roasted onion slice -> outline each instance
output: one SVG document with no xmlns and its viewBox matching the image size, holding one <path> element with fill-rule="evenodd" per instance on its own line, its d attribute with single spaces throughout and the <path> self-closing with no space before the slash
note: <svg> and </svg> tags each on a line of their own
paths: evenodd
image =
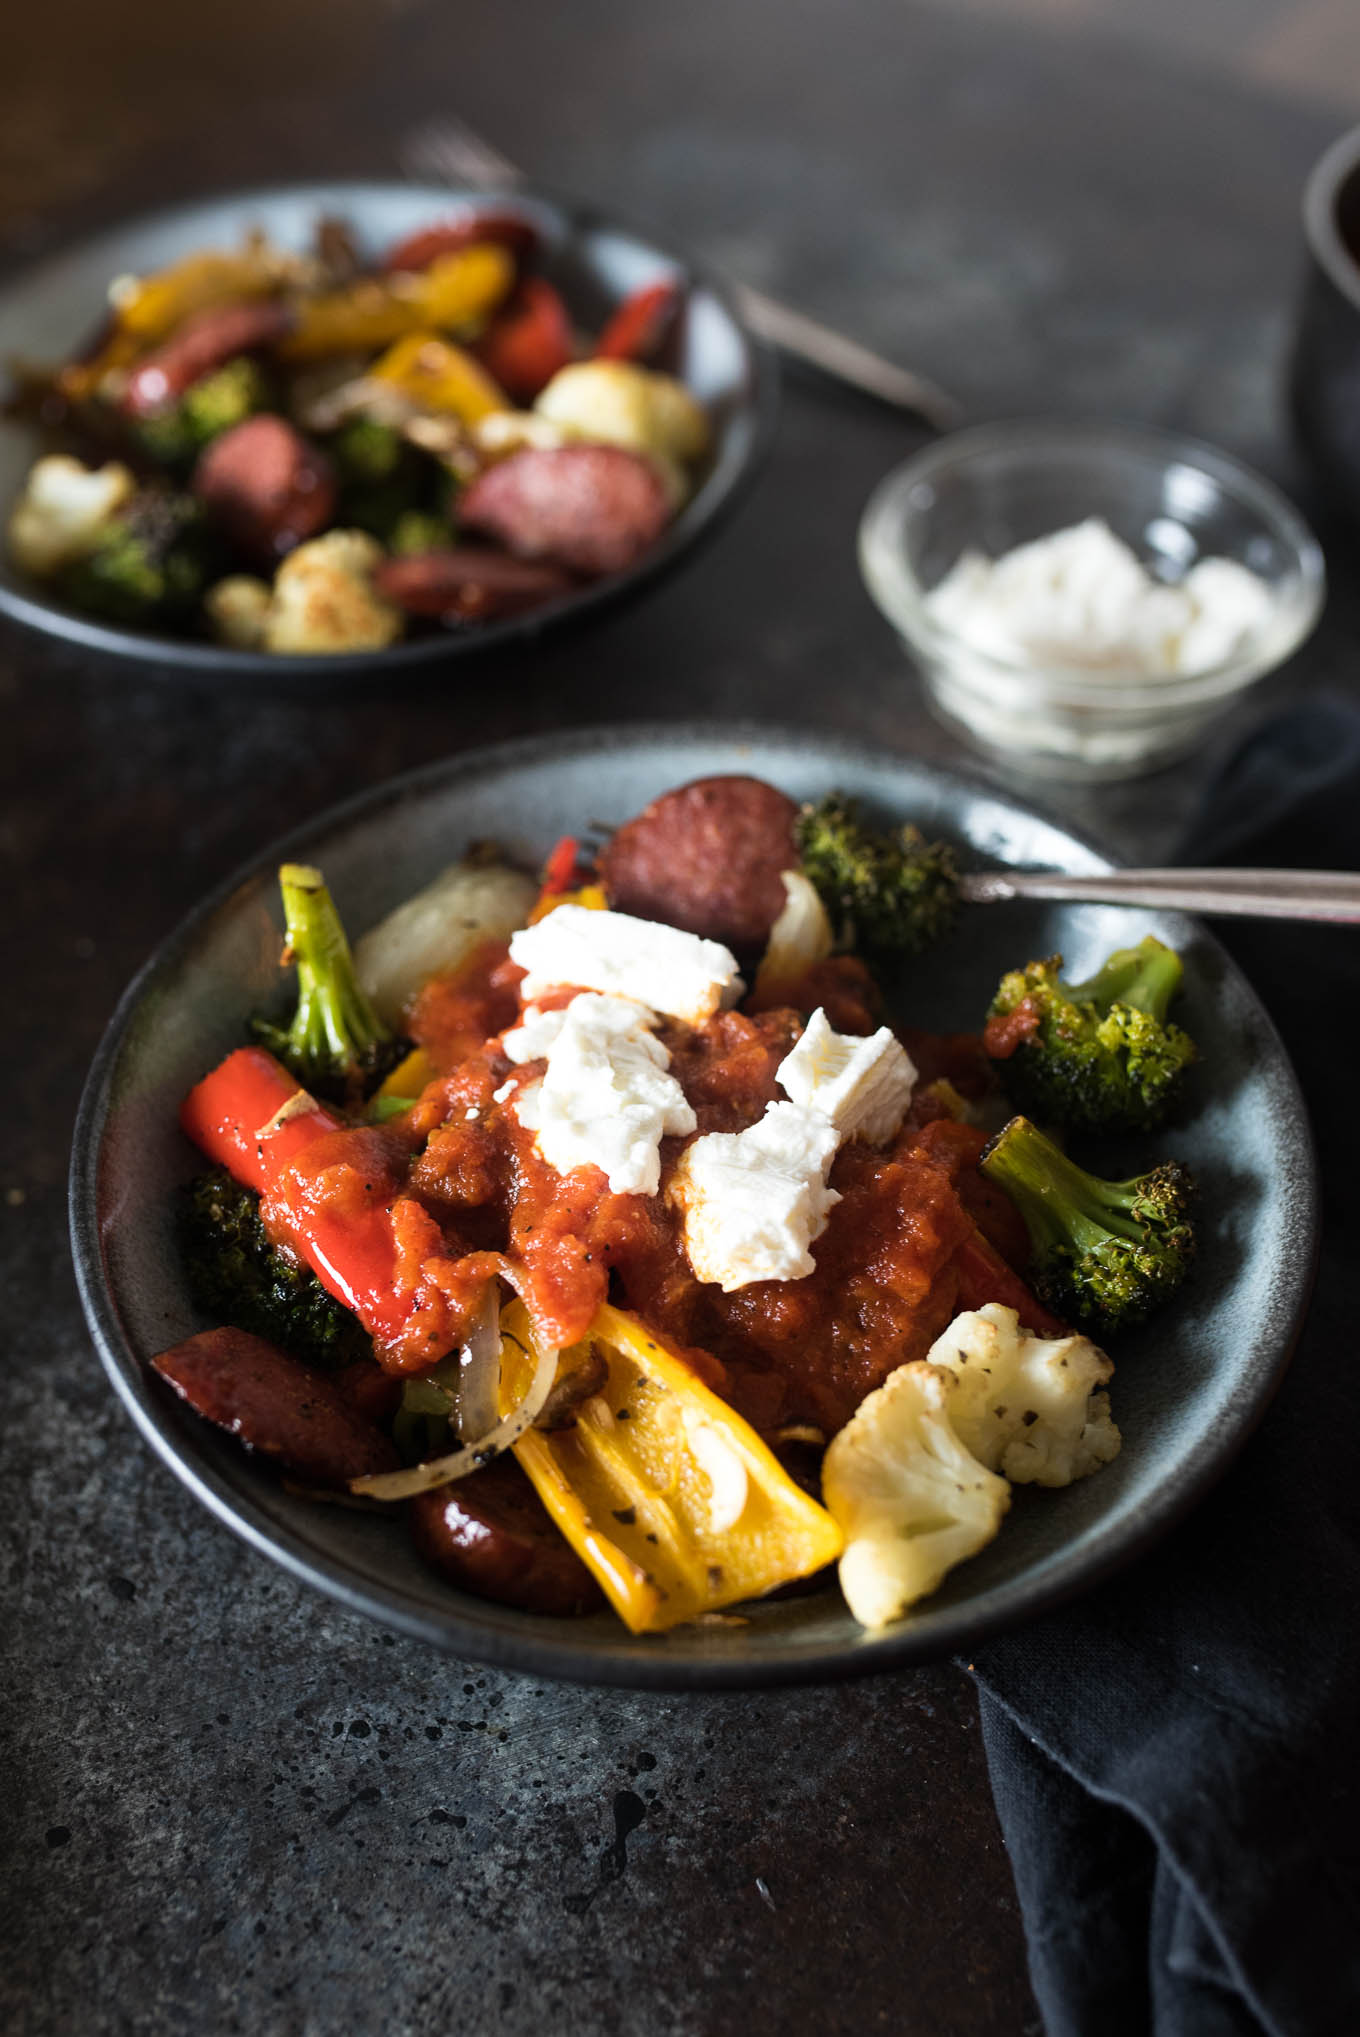
<svg viewBox="0 0 1360 2037">
<path fill-rule="evenodd" d="M 512 1447 L 532 1426 L 547 1401 L 555 1379 L 559 1354 L 556 1349 L 544 1348 L 536 1353 L 535 1368 L 525 1395 L 516 1408 L 496 1422 L 484 1435 L 450 1454 L 399 1471 L 361 1477 L 351 1481 L 349 1489 L 354 1494 L 384 1501 L 398 1501 L 468 1475 Z"/>
</svg>

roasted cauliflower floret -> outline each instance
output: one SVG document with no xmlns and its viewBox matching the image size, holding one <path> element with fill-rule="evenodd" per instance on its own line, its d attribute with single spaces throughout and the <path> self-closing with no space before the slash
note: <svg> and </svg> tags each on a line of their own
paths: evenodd
<svg viewBox="0 0 1360 2037">
<path fill-rule="evenodd" d="M 526 448 L 554 450 L 570 441 L 577 434 L 531 411 L 499 409 L 480 417 L 470 428 L 470 436 L 479 453 L 487 460 L 499 460 Z"/>
<path fill-rule="evenodd" d="M 897 1369 L 863 1403 L 827 1449 L 822 1471 L 824 1502 L 846 1538 L 839 1568 L 841 1587 L 854 1618 L 870 1629 L 888 1625 L 936 1588 L 949 1569 L 985 1546 L 995 1536 L 1011 1498 L 1008 1481 L 982 1465 L 958 1437 L 951 1416 L 960 1389 L 953 1371 L 916 1360 Z"/>
<path fill-rule="evenodd" d="M 218 641 L 233 648 L 253 651 L 263 649 L 272 601 L 272 590 L 265 581 L 248 575 L 230 575 L 214 584 L 204 596 L 204 609 L 213 634 Z"/>
<path fill-rule="evenodd" d="M 926 1362 L 950 1371 L 958 1382 L 949 1409 L 957 1437 L 983 1465 L 1012 1481 L 1060 1488 L 1092 1473 L 1118 1454 L 1122 1439 L 1111 1417 L 1108 1394 L 1101 1390 L 1113 1373 L 1112 1362 L 1084 1335 L 1044 1339 L 1021 1328 L 1016 1310 L 997 1304 L 958 1315 L 928 1353 Z"/>
<path fill-rule="evenodd" d="M 402 635 L 402 611 L 379 594 L 373 583 L 373 572 L 384 556 L 381 546 L 364 532 L 335 529 L 296 548 L 278 568 L 262 642 L 265 651 L 320 655 L 381 649 Z"/>
<path fill-rule="evenodd" d="M 535 400 L 535 413 L 570 433 L 595 442 L 612 444 L 682 466 L 700 458 L 708 446 L 709 424 L 703 408 L 684 385 L 672 377 L 623 360 L 594 360 L 570 364 L 558 372 Z"/>
<path fill-rule="evenodd" d="M 94 549 L 113 514 L 132 496 L 136 484 L 130 469 L 116 461 L 92 470 L 68 455 L 53 454 L 39 459 L 32 468 L 8 524 L 9 549 L 16 566 L 38 578 L 51 577 L 89 554 Z"/>
</svg>

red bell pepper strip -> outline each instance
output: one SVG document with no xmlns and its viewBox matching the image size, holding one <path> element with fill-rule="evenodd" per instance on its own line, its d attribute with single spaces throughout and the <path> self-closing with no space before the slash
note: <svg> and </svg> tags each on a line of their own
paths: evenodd
<svg viewBox="0 0 1360 2037">
<path fill-rule="evenodd" d="M 305 1098 L 307 1094 L 276 1058 L 262 1047 L 246 1046 L 235 1051 L 189 1093 L 181 1107 L 179 1122 L 190 1139 L 234 1178 L 259 1193 L 269 1190 L 282 1168 L 319 1137 L 340 1128 L 341 1119 L 312 1099 L 280 1120 L 279 1114 L 294 1097 Z"/>
<path fill-rule="evenodd" d="M 182 1128 L 210 1159 L 262 1196 L 262 1210 L 271 1233 L 284 1239 L 332 1295 L 356 1314 L 380 1348 L 398 1346 L 416 1306 L 416 1296 L 400 1281 L 392 1212 L 397 1195 L 336 1210 L 306 1193 L 306 1177 L 294 1173 L 292 1164 L 329 1134 L 371 1139 L 371 1130 L 346 1133 L 339 1119 L 301 1091 L 294 1077 L 264 1048 L 249 1046 L 234 1051 L 190 1092 L 179 1112 Z M 344 1147 L 337 1147 L 333 1164 L 344 1165 Z M 431 1350 L 424 1362 L 431 1363 L 443 1352 Z"/>
<path fill-rule="evenodd" d="M 578 843 L 575 838 L 568 836 L 560 839 L 550 853 L 544 867 L 540 896 L 556 895 L 573 889 L 578 855 Z"/>
<path fill-rule="evenodd" d="M 555 374 L 573 360 L 576 349 L 568 310 L 558 291 L 542 277 L 524 278 L 508 305 L 497 314 L 474 348 L 478 357 L 497 383 L 518 403 L 530 405 Z"/>
<path fill-rule="evenodd" d="M 1070 1326 L 1046 1308 L 979 1229 L 975 1225 L 971 1235 L 960 1245 L 952 1261 L 958 1276 L 958 1304 L 962 1310 L 976 1310 L 992 1302 L 1014 1309 L 1023 1327 L 1046 1338 L 1071 1336 Z"/>
<path fill-rule="evenodd" d="M 680 286 L 671 280 L 642 287 L 625 299 L 608 321 L 596 345 L 595 358 L 626 360 L 645 363 L 654 357 L 666 337 L 678 310 L 682 294 Z"/>
<path fill-rule="evenodd" d="M 403 237 L 388 250 L 379 267 L 382 273 L 421 271 L 437 258 L 476 243 L 492 242 L 507 248 L 521 264 L 537 247 L 539 236 L 534 226 L 525 218 L 513 213 L 473 209 Z"/>
</svg>

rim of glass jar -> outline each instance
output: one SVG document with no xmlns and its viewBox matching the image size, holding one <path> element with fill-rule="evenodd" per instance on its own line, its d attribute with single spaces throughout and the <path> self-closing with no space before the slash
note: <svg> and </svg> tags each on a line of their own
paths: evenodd
<svg viewBox="0 0 1360 2037">
<path fill-rule="evenodd" d="M 872 492 L 860 520 L 858 550 L 861 571 L 876 606 L 922 655 L 955 666 L 965 662 L 997 682 L 1044 688 L 1046 698 L 1073 705 L 1193 704 L 1239 690 L 1286 662 L 1312 632 L 1324 603 L 1326 583 L 1322 550 L 1304 519 L 1276 485 L 1232 455 L 1193 437 L 1148 426 L 1036 418 L 999 421 L 944 435 L 889 472 Z M 1060 451 L 1088 451 L 1098 446 L 1195 468 L 1248 509 L 1292 554 L 1292 574 L 1272 589 L 1273 611 L 1253 646 L 1188 675 L 1156 676 L 1121 666 L 1086 667 L 1003 657 L 934 622 L 923 604 L 926 591 L 912 569 L 901 541 L 901 523 L 908 496 L 918 484 L 992 453 L 1029 453 L 1039 458 Z"/>
</svg>

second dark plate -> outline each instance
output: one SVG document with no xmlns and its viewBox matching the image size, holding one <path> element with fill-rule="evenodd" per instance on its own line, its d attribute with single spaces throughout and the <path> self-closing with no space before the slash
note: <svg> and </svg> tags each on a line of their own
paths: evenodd
<svg viewBox="0 0 1360 2037">
<path fill-rule="evenodd" d="M 164 675 L 296 682 L 392 670 L 461 658 L 594 616 L 605 606 L 642 592 L 713 531 L 760 455 L 773 424 L 777 373 L 772 356 L 745 332 L 724 286 L 692 259 L 607 215 L 543 193 L 492 194 L 401 182 L 338 181 L 247 190 L 182 206 L 123 224 L 13 278 L 0 289 L 0 360 L 60 360 L 81 345 L 98 323 L 111 280 L 156 269 L 200 247 L 233 247 L 254 227 L 285 248 L 306 249 L 322 216 L 346 220 L 363 254 L 376 254 L 404 235 L 471 204 L 522 213 L 542 236 L 545 267 L 582 325 L 593 330 L 630 291 L 661 277 L 679 275 L 689 287 L 674 370 L 707 409 L 713 424 L 714 449 L 697 488 L 655 546 L 637 565 L 521 617 L 409 639 L 377 652 L 307 657 L 241 651 L 194 639 L 117 627 L 64 608 L 13 567 L 0 544 L 0 612 L 68 642 L 170 668 Z M 0 416 L 0 527 L 40 446 L 32 429 Z"/>
</svg>

